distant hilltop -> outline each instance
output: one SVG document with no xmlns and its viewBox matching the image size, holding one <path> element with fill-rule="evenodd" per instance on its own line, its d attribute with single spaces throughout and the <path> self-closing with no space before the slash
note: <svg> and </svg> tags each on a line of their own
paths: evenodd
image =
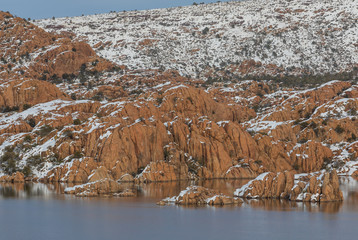
<svg viewBox="0 0 358 240">
<path fill-rule="evenodd" d="M 357 9 L 358 1 L 354 0 L 313 1 L 305 0 L 289 1 L 267 0 L 223 2 L 208 4 L 201 4 L 184 7 L 138 11 L 122 12 L 78 17 L 38 20 L 34 23 L 50 32 L 60 32 L 67 31 L 75 33 L 78 39 L 85 40 L 92 46 L 99 55 L 118 64 L 127 66 L 131 69 L 168 69 L 177 70 L 182 76 L 212 80 L 219 79 L 223 80 L 254 76 L 301 76 L 346 73 L 358 69 L 358 13 Z"/>
</svg>

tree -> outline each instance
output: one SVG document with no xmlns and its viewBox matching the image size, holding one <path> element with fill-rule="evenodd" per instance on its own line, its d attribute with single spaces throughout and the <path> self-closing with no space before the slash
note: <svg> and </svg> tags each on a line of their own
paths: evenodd
<svg viewBox="0 0 358 240">
<path fill-rule="evenodd" d="M 206 27 L 202 30 L 202 34 L 206 35 L 209 31 L 209 29 L 210 28 Z"/>
</svg>

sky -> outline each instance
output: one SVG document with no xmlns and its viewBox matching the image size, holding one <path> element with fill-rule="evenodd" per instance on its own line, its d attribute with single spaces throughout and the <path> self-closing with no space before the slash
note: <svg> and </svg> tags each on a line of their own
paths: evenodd
<svg viewBox="0 0 358 240">
<path fill-rule="evenodd" d="M 198 1 L 188 0 L 0 0 L 0 11 L 7 11 L 19 17 L 26 18 L 37 19 L 55 17 L 64 17 L 79 16 L 83 14 L 87 15 L 94 14 L 106 13 L 110 11 L 137 10 L 160 8 L 166 8 L 170 7 L 192 5 L 194 1 L 198 3 L 203 2 L 208 3 L 217 2 L 217 0 L 202 0 Z"/>
</svg>

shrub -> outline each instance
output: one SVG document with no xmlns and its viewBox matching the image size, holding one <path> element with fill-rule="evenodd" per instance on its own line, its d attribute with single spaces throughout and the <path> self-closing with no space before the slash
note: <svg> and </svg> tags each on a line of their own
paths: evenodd
<svg viewBox="0 0 358 240">
<path fill-rule="evenodd" d="M 6 151 L 1 158 L 0 162 L 1 161 L 2 162 L 7 162 L 12 159 L 14 159 L 18 156 L 12 151 Z"/>
<path fill-rule="evenodd" d="M 139 167 L 137 170 L 137 174 L 140 174 L 144 171 L 145 167 Z"/>
<path fill-rule="evenodd" d="M 348 138 L 349 143 L 350 142 L 355 142 L 357 139 L 357 137 L 353 132 L 350 138 Z"/>
<path fill-rule="evenodd" d="M 156 98 L 158 105 L 161 105 L 163 101 L 163 97 L 157 97 L 157 100 Z"/>
<path fill-rule="evenodd" d="M 257 96 L 261 98 L 265 95 L 263 94 L 259 89 L 256 93 Z"/>
<path fill-rule="evenodd" d="M 74 125 L 80 125 L 81 123 L 82 122 L 78 119 L 75 119 L 73 122 Z"/>
<path fill-rule="evenodd" d="M 357 116 L 357 110 L 353 108 L 349 111 L 349 114 L 352 116 Z"/>
<path fill-rule="evenodd" d="M 26 110 L 32 107 L 30 104 L 24 104 L 23 106 L 23 110 Z"/>
<path fill-rule="evenodd" d="M 74 100 L 78 99 L 77 98 L 75 93 L 72 93 L 71 95 L 71 99 Z"/>
<path fill-rule="evenodd" d="M 293 165 L 293 169 L 297 171 L 299 170 L 299 166 L 298 163 L 296 163 Z"/>
<path fill-rule="evenodd" d="M 48 125 L 44 125 L 40 128 L 39 135 L 42 137 L 46 136 L 53 131 L 53 127 L 52 127 Z"/>
<path fill-rule="evenodd" d="M 310 113 L 306 113 L 304 118 L 307 119 L 308 119 L 312 116 L 311 115 Z"/>
<path fill-rule="evenodd" d="M 165 161 L 169 161 L 170 153 L 166 147 L 164 150 L 164 159 Z"/>
<path fill-rule="evenodd" d="M 5 168 L 5 172 L 9 174 L 15 173 L 17 170 L 17 164 L 15 159 L 9 159 L 7 162 L 7 166 Z"/>
<path fill-rule="evenodd" d="M 19 107 L 17 106 L 13 106 L 11 107 L 7 106 L 3 108 L 2 111 L 4 113 L 15 111 L 18 111 L 19 109 Z"/>
<path fill-rule="evenodd" d="M 260 105 L 256 104 L 253 106 L 253 110 L 257 113 L 258 112 L 260 107 L 258 106 Z"/>
<path fill-rule="evenodd" d="M 43 162 L 44 161 L 43 158 L 42 159 L 40 155 L 34 155 L 29 158 L 28 159 L 28 164 L 30 164 L 32 166 L 37 166 Z"/>
<path fill-rule="evenodd" d="M 296 125 L 300 124 L 301 121 L 298 119 L 297 118 L 294 122 L 294 125 Z"/>
<path fill-rule="evenodd" d="M 310 126 L 313 130 L 314 129 L 318 127 L 317 122 L 316 124 L 313 120 L 310 124 Z"/>
<path fill-rule="evenodd" d="M 187 161 L 188 169 L 188 170 L 190 173 L 197 174 L 198 170 L 198 169 L 195 165 L 195 164 L 190 161 L 188 163 Z"/>
<path fill-rule="evenodd" d="M 31 142 L 32 140 L 31 136 L 30 135 L 26 135 L 24 138 L 24 142 Z"/>
<path fill-rule="evenodd" d="M 82 153 L 78 151 L 76 151 L 73 156 L 75 158 L 81 158 L 82 157 Z"/>
<path fill-rule="evenodd" d="M 339 125 L 337 125 L 335 129 L 335 131 L 339 134 L 343 133 L 344 132 L 344 128 L 343 128 Z"/>
<path fill-rule="evenodd" d="M 103 92 L 99 91 L 101 92 L 97 92 L 96 95 L 95 94 L 92 98 L 92 100 L 98 101 L 102 101 L 104 97 L 104 96 Z"/>
<path fill-rule="evenodd" d="M 209 29 L 210 28 L 206 27 L 202 30 L 202 34 L 206 35 L 209 31 Z"/>
<path fill-rule="evenodd" d="M 324 157 L 323 160 L 324 163 L 327 164 L 331 163 L 332 159 L 333 158 L 328 157 Z"/>
<path fill-rule="evenodd" d="M 65 131 L 64 131 L 63 135 L 66 137 L 70 137 L 68 138 L 73 139 L 74 138 L 73 133 L 71 130 L 67 130 Z"/>
<path fill-rule="evenodd" d="M 3 169 L 7 174 L 11 174 L 17 171 L 17 161 L 20 159 L 18 154 L 14 152 L 14 148 L 11 146 L 9 146 L 5 148 L 5 152 L 0 159 L 1 166 Z"/>
<path fill-rule="evenodd" d="M 31 176 L 32 174 L 32 170 L 30 166 L 28 165 L 27 165 L 22 169 L 22 173 L 26 176 L 25 177 Z"/>
<path fill-rule="evenodd" d="M 301 122 L 300 124 L 301 130 L 306 129 L 304 128 L 308 127 L 309 123 L 308 125 L 308 122 Z"/>
</svg>

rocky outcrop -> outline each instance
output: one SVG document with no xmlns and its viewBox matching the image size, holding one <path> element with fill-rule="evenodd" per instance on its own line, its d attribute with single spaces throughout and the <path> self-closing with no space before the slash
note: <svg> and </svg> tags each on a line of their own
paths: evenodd
<svg viewBox="0 0 358 240">
<path fill-rule="evenodd" d="M 17 183 L 24 183 L 25 181 L 25 177 L 23 173 L 19 172 L 16 172 L 11 175 L 4 175 L 0 177 L 0 182 Z"/>
<path fill-rule="evenodd" d="M 4 27 L 0 29 L 0 47 L 5 50 L 0 54 L 1 59 L 0 66 L 3 70 L 0 74 L 3 78 L 12 78 L 25 77 L 29 79 L 57 80 L 60 78 L 67 79 L 70 74 L 78 75 L 80 71 L 97 72 L 101 72 L 105 70 L 112 70 L 115 66 L 113 63 L 97 56 L 93 49 L 87 43 L 75 41 L 65 35 L 49 33 L 26 20 L 0 11 L 0 19 L 4 19 L 1 22 Z"/>
<path fill-rule="evenodd" d="M 159 205 L 163 205 L 167 204 L 174 203 L 178 205 L 236 205 L 242 203 L 241 199 L 229 197 L 219 193 L 213 190 L 209 189 L 199 186 L 188 186 L 185 190 L 181 191 L 179 195 L 173 197 L 169 197 L 157 203 Z"/>
<path fill-rule="evenodd" d="M 218 82 L 211 85 L 200 80 L 181 76 L 178 71 L 166 70 L 130 70 L 122 66 L 113 72 L 102 75 L 98 72 L 112 69 L 114 65 L 101 58 L 85 43 L 71 40 L 67 37 L 45 32 L 26 21 L 3 12 L 0 16 L 10 25 L 0 32 L 1 46 L 6 50 L 5 62 L 12 58 L 11 66 L 1 63 L 3 78 L 0 94 L 0 106 L 5 108 L 0 123 L 0 143 L 4 150 L 9 144 L 16 145 L 15 157 L 24 160 L 32 170 L 41 175 L 40 182 L 99 183 L 103 180 L 141 183 L 148 182 L 222 178 L 230 179 L 241 178 L 253 178 L 267 171 L 278 172 L 290 171 L 303 172 L 319 171 L 324 168 L 331 168 L 334 163 L 350 161 L 357 157 L 357 131 L 355 89 L 350 82 L 333 81 L 316 88 L 302 91 L 282 88 L 275 82 L 265 81 L 242 81 L 235 83 Z M 258 61 L 249 60 L 242 63 L 237 71 L 245 74 L 256 68 L 277 69 L 274 65 L 268 66 Z M 284 174 L 271 178 L 276 190 L 269 192 L 257 192 L 268 197 L 279 197 L 283 182 L 290 178 Z M 56 86 L 44 81 L 30 79 L 41 75 L 41 79 L 60 80 Z M 105 190 L 111 192 L 106 184 L 102 184 Z M 343 146 L 329 146 L 342 142 Z M 5 168 L 12 161 L 4 161 Z M 94 186 L 96 192 L 103 187 Z M 29 69 L 20 69 L 25 64 Z M 15 45 L 23 40 L 22 46 Z M 35 105 L 26 111 L 20 111 Z"/>
<path fill-rule="evenodd" d="M 314 142 L 310 141 L 306 143 L 301 145 L 300 145 L 292 151 L 291 156 L 290 154 L 291 159 L 294 163 L 295 169 L 304 172 L 313 172 L 321 170 L 325 160 L 330 159 L 334 156 L 332 152 L 328 147 L 323 146 L 320 142 Z"/>
<path fill-rule="evenodd" d="M 234 195 L 238 197 L 249 198 L 261 198 L 259 199 L 267 198 L 288 199 L 292 201 L 319 202 L 338 201 L 343 201 L 343 194 L 339 188 L 339 184 L 337 172 L 334 170 L 331 172 L 325 172 L 311 176 L 307 182 L 301 181 L 295 183 L 293 172 L 280 172 L 276 174 L 271 172 L 262 174 L 239 189 L 235 191 Z"/>
<path fill-rule="evenodd" d="M 129 174 L 126 174 L 122 175 L 118 181 L 121 182 L 134 182 L 135 180 L 133 176 Z"/>
<path fill-rule="evenodd" d="M 95 170 L 94 171 L 88 178 L 88 182 L 90 183 L 100 181 L 104 179 L 113 180 L 111 176 L 108 172 L 108 171 L 105 167 L 101 166 Z"/>
<path fill-rule="evenodd" d="M 43 159 L 56 159 L 64 162 L 53 167 L 41 181 L 52 182 L 87 183 L 91 174 L 100 167 L 107 168 L 108 179 L 119 180 L 127 174 L 125 181 L 134 181 L 133 177 L 138 182 L 173 181 L 197 178 L 205 179 L 216 178 L 236 179 L 241 178 L 254 178 L 267 171 L 278 172 L 293 170 L 300 172 L 318 171 L 335 161 L 336 157 L 345 152 L 344 149 L 334 148 L 322 143 L 326 137 L 335 141 L 352 141 L 346 148 L 345 161 L 353 160 L 357 150 L 354 140 L 356 122 L 354 118 L 323 120 L 311 119 L 297 123 L 290 121 L 284 123 L 265 121 L 260 124 L 255 125 L 259 118 L 240 124 L 247 116 L 243 108 L 234 104 L 227 108 L 222 104 L 212 100 L 210 94 L 188 85 L 171 85 L 167 82 L 161 94 L 162 99 L 155 101 L 151 98 L 146 101 L 127 100 L 123 101 L 115 100 L 106 103 L 86 100 L 68 101 L 58 100 L 37 105 L 20 114 L 7 113 L 0 122 L 4 127 L 0 129 L 0 143 L 5 143 L 10 135 L 15 137 L 15 143 L 25 149 L 32 149 L 33 155 L 38 152 Z M 52 126 L 51 132 L 44 137 L 39 130 L 46 125 Z M 349 173 L 350 170 L 339 169 L 339 173 Z M 24 141 L 25 132 L 30 142 Z M 40 95 L 46 102 L 45 93 Z M 27 95 L 25 89 L 20 96 Z M 278 125 L 271 129 L 270 124 Z M 31 98 L 21 98 L 27 101 Z M 333 87 L 339 83 L 332 83 Z M 327 129 L 323 135 L 323 129 Z M 255 85 L 254 90 L 259 87 Z"/>
<path fill-rule="evenodd" d="M 116 194 L 115 196 L 119 196 L 118 194 L 121 190 L 121 188 L 119 184 L 115 181 L 108 179 L 102 179 L 100 180 L 80 185 L 77 185 L 73 187 L 66 188 L 64 191 L 67 194 L 72 194 L 76 196 L 83 197 L 94 197 L 102 195 L 102 196 L 106 195 L 107 196 L 114 196 L 114 194 Z"/>
<path fill-rule="evenodd" d="M 294 185 L 294 174 L 291 172 L 286 171 L 286 172 L 273 173 L 271 172 L 264 173 L 262 174 L 239 189 L 236 190 L 234 194 L 235 196 L 247 198 L 287 198 L 290 194 L 291 189 Z"/>
<path fill-rule="evenodd" d="M 343 193 L 339 188 L 339 181 L 336 170 L 331 171 L 333 172 L 324 172 L 318 175 L 311 176 L 307 184 L 303 182 L 298 182 L 293 188 L 290 196 L 290 200 L 293 201 L 322 202 L 339 201 L 343 200 Z"/>
<path fill-rule="evenodd" d="M 0 107 L 18 107 L 21 111 L 24 107 L 24 105 L 28 107 L 41 103 L 47 102 L 58 99 L 70 99 L 67 95 L 61 91 L 54 85 L 48 82 L 39 80 L 15 80 L 17 81 L 12 81 L 0 87 Z"/>
<path fill-rule="evenodd" d="M 125 189 L 125 190 L 119 193 L 114 193 L 113 196 L 116 197 L 135 197 L 138 195 L 131 189 Z"/>
<path fill-rule="evenodd" d="M 188 180 L 189 176 L 188 175 L 188 168 L 185 164 L 178 166 L 162 161 L 158 161 L 160 162 L 152 162 L 136 177 L 135 182 L 139 183 L 142 182 L 147 182 L 145 183 L 152 182 L 175 181 L 184 180 Z"/>
</svg>

